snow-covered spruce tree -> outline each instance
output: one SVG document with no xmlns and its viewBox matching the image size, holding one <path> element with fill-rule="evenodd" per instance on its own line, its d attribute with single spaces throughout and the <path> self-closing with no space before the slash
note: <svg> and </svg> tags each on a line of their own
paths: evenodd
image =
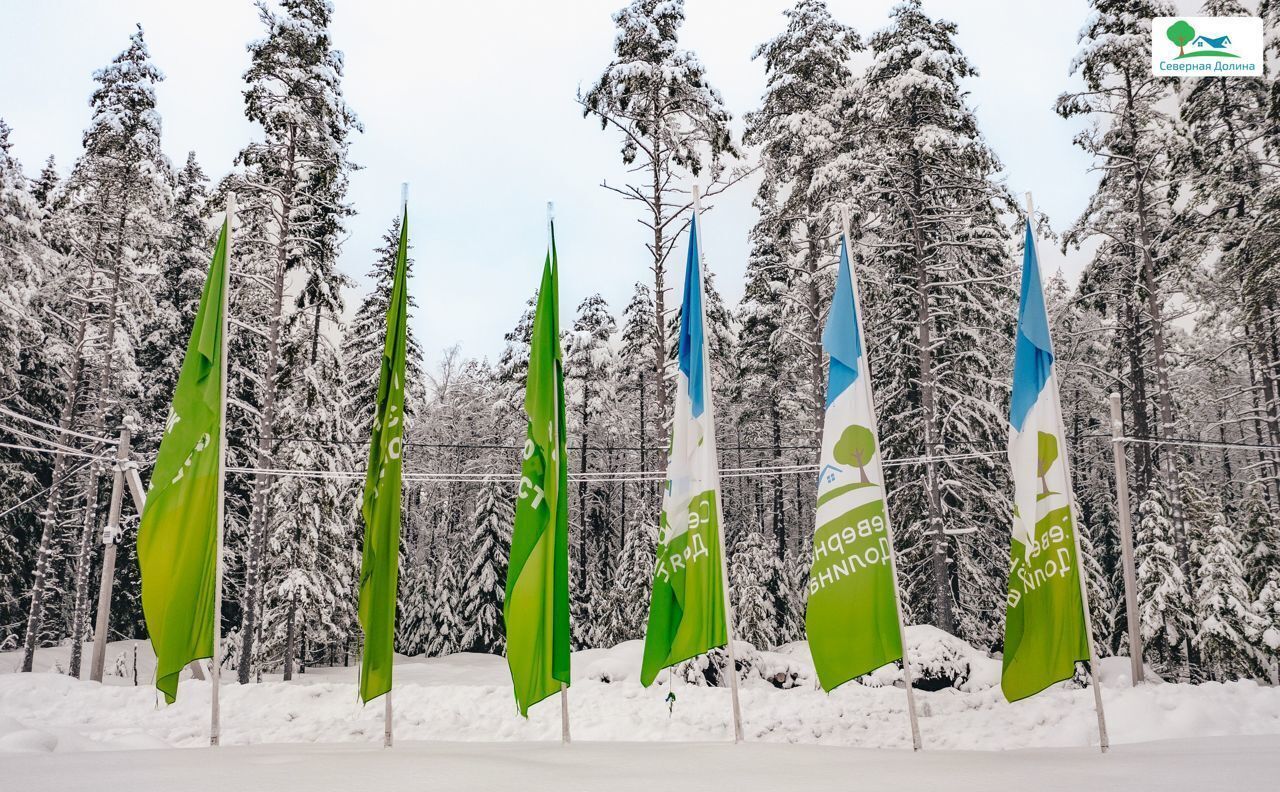
<svg viewBox="0 0 1280 792">
<path fill-rule="evenodd" d="M 375 250 L 375 260 L 371 268 L 372 288 L 362 301 L 350 325 L 344 332 L 342 351 L 345 367 L 350 379 L 347 389 L 348 399 L 348 415 L 352 420 L 360 437 L 365 437 L 372 423 L 386 332 L 386 321 L 392 291 L 402 218 L 397 214 L 382 238 L 380 247 Z M 406 335 L 406 385 L 405 408 L 412 422 L 416 407 L 426 395 L 422 351 L 410 321 Z M 408 300 L 411 315 L 418 306 L 411 290 Z M 409 254 L 407 261 L 408 274 L 412 279 L 413 259 Z"/>
<path fill-rule="evenodd" d="M 423 562 L 412 563 L 402 560 L 396 626 L 395 650 L 399 653 L 412 656 L 426 653 L 434 627 L 433 622 L 435 569 L 431 564 Z"/>
<path fill-rule="evenodd" d="M 245 75 L 246 116 L 261 127 L 262 138 L 246 146 L 237 157 L 242 169 L 228 186 L 238 193 L 245 232 L 238 250 L 241 268 L 255 277 L 242 280 L 235 296 L 239 315 L 251 321 L 264 338 L 259 355 L 249 363 L 256 372 L 255 413 L 241 418 L 255 425 L 253 468 L 273 468 L 280 448 L 281 397 L 293 401 L 295 415 L 304 415 L 307 395 L 285 390 L 317 379 L 287 370 L 286 349 L 300 338 L 289 331 L 299 322 L 294 314 L 312 314 L 307 320 L 315 330 L 338 314 L 340 280 L 334 267 L 343 218 L 351 212 L 343 201 L 351 165 L 348 159 L 349 137 L 360 126 L 342 96 L 343 58 L 332 45 L 329 29 L 333 8 L 328 0 L 281 0 L 278 10 L 264 0 L 257 5 L 267 36 L 249 45 L 250 66 Z M 273 476 L 259 472 L 253 476 L 246 536 L 234 537 L 243 542 L 243 583 L 240 587 L 239 682 L 250 681 L 262 607 L 264 562 L 272 512 Z M 294 305 L 286 303 L 286 281 L 304 283 L 305 295 Z M 316 366 L 314 354 L 294 357 L 295 364 Z"/>
<path fill-rule="evenodd" d="M 0 297 L 0 403 L 9 409 L 50 422 L 57 420 L 59 407 L 65 395 L 57 387 L 62 362 L 67 351 L 62 325 L 45 320 L 52 296 L 58 291 L 56 273 L 65 269 L 61 256 L 51 248 L 42 228 L 48 213 L 34 184 L 29 184 L 17 159 L 12 156 L 9 126 L 0 118 L 0 219 Z M 32 499 L 29 508 L 10 510 L 0 523 L 0 645 L 17 646 L 26 615 L 20 600 L 30 592 L 32 567 L 36 564 L 42 522 L 38 513 L 41 491 L 49 481 L 52 466 L 47 456 L 14 449 L 0 449 L 0 503 L 15 504 Z"/>
<path fill-rule="evenodd" d="M 837 155 L 832 116 L 827 112 L 836 95 L 847 87 L 852 78 L 849 59 L 864 47 L 856 31 L 832 18 L 825 0 L 800 0 L 783 14 L 788 20 L 787 30 L 758 48 L 753 58 L 764 59 L 767 86 L 760 109 L 747 115 L 744 143 L 760 147 L 762 179 L 754 202 L 761 216 L 754 231 L 758 244 L 768 241 L 772 255 L 754 258 L 755 265 L 766 269 L 770 281 L 779 285 L 785 325 L 803 389 L 798 395 L 809 417 L 809 431 L 816 449 L 825 407 L 825 358 L 821 342 L 822 326 L 834 278 L 831 238 L 838 233 L 839 219 L 830 191 L 814 176 Z"/>
<path fill-rule="evenodd" d="M 744 297 L 737 310 L 737 322 L 740 329 L 739 359 L 742 363 L 735 389 L 737 428 L 742 444 L 770 451 L 757 453 L 754 458 L 766 460 L 761 464 L 777 466 L 787 464 L 783 448 L 794 443 L 793 429 L 809 415 L 803 404 L 804 366 L 796 365 L 801 356 L 794 354 L 795 339 L 786 324 L 782 293 L 787 275 L 776 252 L 777 247 L 768 221 L 763 217 L 754 230 L 751 256 L 747 263 L 747 280 Z M 783 476 L 774 476 L 764 480 L 737 480 L 733 499 L 726 498 L 726 522 L 758 522 L 770 532 L 774 555 L 785 568 L 791 557 Z M 789 636 L 795 610 L 790 584 L 771 586 L 770 592 L 778 636 Z M 758 520 L 753 519 L 750 489 L 763 484 L 769 488 Z M 808 547 L 809 526 L 794 526 L 795 532 L 806 539 L 800 545 Z M 745 466 L 740 454 L 734 466 Z M 807 552 L 796 554 L 807 558 Z"/>
<path fill-rule="evenodd" d="M 653 411 L 653 394 L 663 386 L 653 366 L 652 349 L 652 323 L 655 309 L 651 291 L 642 282 L 636 282 L 632 297 L 623 313 L 617 358 L 619 377 L 617 397 L 620 404 L 627 406 L 631 414 L 629 424 L 633 426 L 632 436 L 638 439 L 636 455 L 630 458 L 639 461 L 634 470 L 650 470 L 659 465 L 656 452 L 663 447 L 655 438 L 659 424 Z M 657 510 L 657 487 L 644 483 L 638 483 L 630 489 L 637 510 Z M 626 539 L 625 534 L 620 541 L 625 547 Z"/>
<path fill-rule="evenodd" d="M 653 418 L 661 425 L 667 418 L 670 395 L 665 380 L 667 357 L 667 260 L 678 239 L 690 204 L 682 181 L 702 176 L 705 168 L 716 185 L 703 193 L 711 197 L 742 176 L 736 173 L 723 182 L 723 158 L 738 156 L 730 126 L 730 116 L 718 91 L 708 84 L 704 67 L 692 52 L 679 48 L 678 35 L 684 20 L 684 0 L 634 0 L 612 17 L 618 29 L 614 44 L 614 58 L 594 85 L 578 98 L 586 117 L 597 117 L 603 130 L 614 129 L 622 138 L 621 157 L 635 180 L 617 188 L 605 182 L 604 187 L 639 205 L 640 222 L 653 233 L 646 245 L 652 258 L 654 313 L 650 330 L 654 379 L 663 386 L 653 392 Z"/>
<path fill-rule="evenodd" d="M 352 551 L 352 541 L 360 523 L 357 517 L 361 482 L 329 477 L 285 477 L 276 483 L 269 496 L 272 517 L 267 528 L 267 555 L 263 560 L 265 573 L 263 634 L 271 637 L 263 653 L 281 656 L 285 681 L 291 679 L 303 624 L 312 647 L 344 643 L 356 627 L 355 602 L 351 595 L 359 575 L 358 559 Z M 359 468 L 364 458 L 350 441 L 357 434 L 348 413 L 347 378 L 332 338 L 342 310 L 335 293 L 323 292 L 319 298 L 305 285 L 286 331 L 277 419 L 280 447 L 275 459 L 287 469 L 334 472 Z"/>
<path fill-rule="evenodd" d="M 1280 569 L 1273 568 L 1269 572 L 1253 606 L 1253 611 L 1259 617 L 1260 629 L 1254 655 L 1270 677 L 1272 685 L 1280 684 Z"/>
<path fill-rule="evenodd" d="M 779 643 L 777 621 L 774 611 L 775 593 L 770 589 L 782 576 L 782 567 L 771 545 L 759 531 L 745 530 L 741 534 L 730 560 L 730 591 L 733 597 L 736 637 L 749 643 L 761 650 L 770 650 Z"/>
<path fill-rule="evenodd" d="M 1081 541 L 1089 583 L 1089 597 L 1095 641 L 1100 653 L 1115 653 L 1123 642 L 1123 575 L 1115 513 L 1115 495 L 1112 450 L 1108 444 L 1095 441 L 1098 435 L 1110 431 L 1103 406 L 1110 381 L 1097 363 L 1106 357 L 1105 341 L 1108 337 L 1098 312 L 1072 298 L 1061 270 L 1048 279 L 1045 290 L 1055 349 L 1055 362 L 1077 506 L 1081 525 Z"/>
<path fill-rule="evenodd" d="M 164 417 L 138 414 L 141 381 L 136 358 L 141 328 L 153 311 L 151 289 L 158 242 L 166 236 L 164 221 L 169 212 L 171 168 L 160 147 L 160 121 L 153 88 L 164 77 L 151 61 L 140 26 L 123 52 L 94 75 L 96 86 L 90 101 L 93 114 L 83 137 L 83 150 L 65 186 L 65 234 L 80 277 L 64 287 L 76 294 L 79 315 L 66 317 L 76 326 L 63 382 L 65 403 L 58 424 L 67 429 L 76 418 L 83 428 L 102 435 L 122 417 L 160 424 Z M 94 465 L 85 474 L 80 499 L 81 517 L 68 568 L 74 582 L 67 629 L 73 639 L 68 672 L 78 676 L 90 602 L 89 584 L 96 533 L 102 469 Z M 29 606 L 24 668 L 29 671 L 41 620 L 49 569 L 47 557 L 61 506 L 67 460 L 55 456 L 54 486 L 50 488 L 40 550 Z"/>
<path fill-rule="evenodd" d="M 1091 128 L 1076 136 L 1076 144 L 1095 158 L 1095 167 L 1104 174 L 1086 209 L 1064 239 L 1071 246 L 1099 235 L 1110 242 L 1107 260 L 1096 259 L 1090 267 L 1107 264 L 1112 277 L 1096 277 L 1091 282 L 1112 293 L 1115 312 L 1142 318 L 1127 327 L 1133 362 L 1127 374 L 1134 384 L 1130 391 L 1136 429 L 1145 429 L 1152 412 L 1156 417 L 1153 428 L 1158 439 L 1169 439 L 1176 431 L 1169 358 L 1170 335 L 1165 316 L 1165 303 L 1186 273 L 1178 269 L 1194 262 L 1194 257 L 1175 255 L 1163 241 L 1169 231 L 1176 188 L 1173 156 L 1178 149 L 1167 111 L 1175 79 L 1153 77 L 1150 68 L 1150 27 L 1153 17 L 1174 15 L 1174 7 L 1160 0 L 1094 0 L 1092 15 L 1080 34 L 1081 49 L 1072 67 L 1084 79 L 1085 91 L 1061 94 L 1056 111 L 1064 118 L 1084 117 L 1093 120 Z M 1191 569 L 1176 472 L 1180 465 L 1173 450 L 1154 448 L 1173 531 L 1171 536 L 1184 577 Z M 1142 399 L 1149 383 L 1153 392 L 1154 410 Z M 1140 493 L 1152 482 L 1138 481 Z M 1140 465 L 1139 476 L 1153 472 Z"/>
<path fill-rule="evenodd" d="M 1211 678 L 1219 681 L 1251 675 L 1254 670 L 1250 661 L 1266 624 L 1252 609 L 1253 601 L 1243 578 L 1239 546 L 1233 532 L 1220 512 L 1215 515 L 1199 557 L 1198 583 L 1195 602 L 1195 614 L 1198 627 L 1193 641 L 1200 653 L 1201 668 Z"/>
<path fill-rule="evenodd" d="M 577 441 L 578 472 L 585 475 L 592 466 L 592 451 L 596 452 L 596 467 L 604 462 L 602 451 L 610 428 L 606 423 L 615 398 L 616 359 L 610 342 L 616 331 L 616 322 L 610 313 L 606 301 L 597 293 L 583 299 L 564 348 L 564 367 L 568 431 Z M 571 514 L 572 534 L 570 544 L 573 549 L 576 583 L 573 590 L 579 597 L 588 594 L 588 557 L 598 555 L 607 559 L 612 548 L 610 529 L 599 509 L 600 494 L 607 485 L 592 485 L 580 480 L 576 485 L 577 503 Z"/>
<path fill-rule="evenodd" d="M 463 650 L 463 626 L 460 614 L 460 591 L 457 566 L 457 557 L 454 550 L 446 544 L 436 564 L 434 590 L 432 596 L 433 604 L 431 610 L 431 630 L 426 650 L 427 656 L 437 657 Z"/>
<path fill-rule="evenodd" d="M 1280 569 L 1280 527 L 1276 523 L 1275 515 L 1265 497 L 1263 484 L 1255 483 L 1246 490 L 1240 519 L 1243 524 L 1240 535 L 1243 571 L 1246 582 L 1252 591 L 1259 592 L 1267 581 L 1271 570 Z"/>
<path fill-rule="evenodd" d="M 30 191 L 39 206 L 48 212 L 53 209 L 58 198 L 62 181 L 58 173 L 55 156 L 50 155 L 38 175 L 30 184 Z"/>
<path fill-rule="evenodd" d="M 643 638 L 652 582 L 657 534 L 656 527 L 649 522 L 654 517 L 637 512 L 634 517 L 624 512 L 622 519 L 630 522 L 625 538 L 614 582 L 607 592 L 609 605 L 607 622 L 608 628 L 605 644 L 611 646 L 624 641 Z"/>
<path fill-rule="evenodd" d="M 504 335 L 505 345 L 496 366 L 495 379 L 496 398 L 491 407 L 507 441 L 511 443 L 523 443 L 528 420 L 524 410 L 524 393 L 527 381 L 533 323 L 537 297 L 536 292 L 527 301 L 525 307 L 514 328 Z"/>
<path fill-rule="evenodd" d="M 169 239 L 159 258 L 159 269 L 153 292 L 155 312 L 143 329 L 142 345 L 138 353 L 140 367 L 145 370 L 144 397 L 150 415 L 165 415 L 171 401 L 192 325 L 205 282 L 216 234 L 210 227 L 210 216 L 220 214 L 223 207 L 208 207 L 208 179 L 191 151 L 183 168 L 175 174 L 171 217 L 169 221 Z M 142 427 L 146 434 L 133 440 L 136 447 L 150 451 L 157 448 L 162 425 Z"/>
<path fill-rule="evenodd" d="M 873 60 L 862 82 L 839 101 L 841 127 L 853 133 L 840 139 L 841 155 L 821 176 L 825 183 L 847 182 L 867 261 L 860 263 L 868 336 L 878 341 L 870 347 L 871 371 L 880 409 L 881 448 L 886 458 L 925 458 L 924 462 L 888 470 L 903 579 L 912 616 L 979 643 L 991 644 L 999 637 L 1008 554 L 1007 533 L 989 530 L 991 525 L 1007 523 L 1010 510 L 1005 464 L 996 457 L 937 460 L 947 454 L 1002 449 L 1007 439 L 1006 402 L 1016 297 L 1016 273 L 1001 212 L 1010 210 L 1011 198 L 997 177 L 1001 165 L 981 135 L 960 83 L 976 73 L 956 44 L 956 25 L 927 17 L 916 0 L 895 7 L 889 27 L 872 36 Z"/>
<path fill-rule="evenodd" d="M 466 574 L 461 603 L 460 621 L 464 631 L 459 646 L 464 651 L 501 654 L 505 647 L 505 629 L 503 623 L 503 607 L 510 549 L 513 508 L 508 496 L 507 486 L 487 476 L 478 491 L 472 520 L 473 528 L 468 544 L 471 558 Z"/>
<path fill-rule="evenodd" d="M 1139 508 L 1140 518 L 1135 539 L 1135 550 L 1138 565 L 1137 574 L 1138 599 L 1145 654 L 1161 671 L 1174 672 L 1185 657 L 1180 651 L 1194 631 L 1191 616 L 1192 609 L 1185 579 L 1176 559 L 1176 552 L 1171 543 L 1172 524 L 1168 518 L 1162 490 L 1153 487 Z"/>
</svg>

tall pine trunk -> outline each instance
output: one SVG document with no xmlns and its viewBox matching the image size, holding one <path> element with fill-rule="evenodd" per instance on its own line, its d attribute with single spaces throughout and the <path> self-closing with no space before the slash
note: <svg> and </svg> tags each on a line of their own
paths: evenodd
<svg viewBox="0 0 1280 792">
<path fill-rule="evenodd" d="M 91 464 L 88 471 L 84 495 L 85 510 L 77 557 L 70 633 L 72 639 L 68 675 L 79 679 L 84 634 L 87 627 L 90 569 L 93 552 L 92 538 L 96 532 L 99 502 L 99 483 L 101 468 L 100 464 Z M 105 435 L 105 415 L 112 388 L 115 337 L 122 276 L 121 265 L 124 255 L 124 235 L 127 219 L 127 211 L 121 211 L 117 226 L 117 248 L 114 259 L 110 295 L 105 322 L 105 358 L 100 376 L 92 426 L 98 436 Z"/>
<path fill-rule="evenodd" d="M 262 382 L 264 393 L 256 452 L 245 570 L 245 580 L 242 598 L 241 642 L 237 678 L 242 685 L 250 682 L 254 644 L 259 637 L 263 558 L 265 553 L 268 491 L 274 477 L 262 471 L 271 466 L 277 406 L 276 380 L 278 375 L 281 355 L 280 335 L 282 331 L 284 291 L 288 258 L 288 239 L 291 233 L 290 216 L 293 206 L 294 191 L 291 179 L 282 196 L 277 240 L 275 247 L 276 264 L 266 354 L 266 368 Z M 291 129 L 284 172 L 293 174 L 295 166 L 295 131 Z"/>
<path fill-rule="evenodd" d="M 30 673 L 33 669 L 34 653 L 43 621 L 46 594 L 52 572 L 54 536 L 57 532 L 57 518 L 62 499 L 62 486 L 67 478 L 68 457 L 60 451 L 55 454 L 53 471 L 44 511 L 41 516 L 41 536 L 37 556 L 24 641 L 22 671 Z M 70 362 L 65 384 L 66 394 L 59 416 L 59 443 L 66 444 L 70 440 L 66 432 L 70 430 L 79 403 L 80 383 L 84 363 L 85 345 L 91 318 L 87 300 L 82 306 L 73 346 L 74 354 Z M 92 267 L 85 295 L 92 295 L 98 268 Z M 93 250 L 97 250 L 101 238 L 95 238 Z"/>
<path fill-rule="evenodd" d="M 937 425 L 937 409 L 932 352 L 933 319 L 928 295 L 929 277 L 925 243 L 922 229 L 923 181 L 918 155 L 913 154 L 913 190 L 907 210 L 910 216 L 918 293 L 917 326 L 919 381 L 922 415 L 927 515 L 926 534 L 931 545 L 930 568 L 936 626 L 954 635 L 956 628 L 950 578 L 949 549 L 943 521 L 939 478 L 935 458 L 943 453 Z"/>
</svg>

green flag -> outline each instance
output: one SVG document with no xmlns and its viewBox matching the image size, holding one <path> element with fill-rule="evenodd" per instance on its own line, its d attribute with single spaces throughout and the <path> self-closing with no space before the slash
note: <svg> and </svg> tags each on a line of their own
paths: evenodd
<svg viewBox="0 0 1280 792">
<path fill-rule="evenodd" d="M 225 353 L 223 331 L 224 324 L 228 226 L 224 220 L 205 285 L 157 455 L 139 529 L 137 547 L 144 618 L 157 659 L 156 684 L 170 704 L 175 700 L 180 672 L 190 661 L 213 657 L 217 576 L 222 404 Z"/>
<path fill-rule="evenodd" d="M 662 669 L 728 643 L 728 625 L 721 549 L 719 480 L 707 350 L 704 331 L 705 319 L 696 214 L 690 225 L 690 238 L 681 317 L 671 439 L 666 487 L 663 496 L 653 582 L 642 664 L 641 683 L 648 687 Z"/>
<path fill-rule="evenodd" d="M 504 607 L 508 662 L 519 712 L 527 717 L 529 707 L 555 693 L 570 682 L 568 563 L 568 515 L 564 386 L 558 314 L 558 265 L 553 229 L 550 250 L 545 261 L 533 325 L 525 403 L 528 425 L 516 506 Z"/>
<path fill-rule="evenodd" d="M 365 530 L 359 590 L 359 617 L 365 636 L 360 674 L 360 694 L 362 701 L 367 702 L 390 691 L 392 684 L 393 647 L 397 593 L 401 507 L 407 317 L 407 207 L 402 220 L 393 286 L 387 317 L 387 327 L 381 365 L 362 507 Z"/>
</svg>

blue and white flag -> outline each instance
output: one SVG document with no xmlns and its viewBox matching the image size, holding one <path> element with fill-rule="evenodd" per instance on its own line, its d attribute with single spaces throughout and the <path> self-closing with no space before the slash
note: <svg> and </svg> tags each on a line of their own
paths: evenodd
<svg viewBox="0 0 1280 792">
<path fill-rule="evenodd" d="M 663 495 L 651 601 L 645 641 L 641 682 L 650 685 L 661 669 L 726 644 L 728 630 L 724 589 L 720 524 L 721 503 L 706 328 L 705 295 L 699 252 L 697 213 L 690 222 L 689 244 L 680 327 L 678 363 L 666 486 Z"/>
<path fill-rule="evenodd" d="M 1076 662 L 1090 659 L 1081 585 L 1064 434 L 1052 345 L 1034 237 L 1028 221 L 1025 243 L 1018 325 L 1016 334 L 1008 451 L 1014 485 L 1014 506 L 1001 690 L 1009 701 L 1019 700 L 1074 675 Z"/>
<path fill-rule="evenodd" d="M 841 238 L 836 286 L 822 340 L 830 362 L 815 515 L 816 523 L 806 613 L 806 632 L 820 683 L 827 691 L 903 657 L 886 509 L 885 490 L 873 400 L 856 289 L 845 238 Z"/>
</svg>

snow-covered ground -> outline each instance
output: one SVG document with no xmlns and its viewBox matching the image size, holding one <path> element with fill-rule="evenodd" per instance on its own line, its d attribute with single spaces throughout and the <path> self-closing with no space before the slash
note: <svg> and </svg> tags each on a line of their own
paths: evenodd
<svg viewBox="0 0 1280 792">
<path fill-rule="evenodd" d="M 0 654 L 0 789 L 75 789 L 114 779 L 143 791 L 182 768 L 186 780 L 214 770 L 221 789 L 287 789 L 302 768 L 324 788 L 378 788 L 370 784 L 338 784 L 339 779 L 385 777 L 388 782 L 415 780 L 436 789 L 632 789 L 684 774 L 710 782 L 722 771 L 751 782 L 739 790 L 862 785 L 861 780 L 946 783 L 948 789 L 993 788 L 998 779 L 1052 789 L 1059 778 L 1078 791 L 1089 778 L 1104 786 L 1142 768 L 1142 779 L 1168 779 L 1163 788 L 1275 789 L 1280 773 L 1280 689 L 1244 682 L 1192 686 L 1157 682 L 1131 689 L 1124 658 L 1103 661 L 1104 695 L 1114 754 L 1098 758 L 1091 692 L 1066 685 L 1012 705 L 998 691 L 999 662 L 919 627 L 912 630 L 919 660 L 970 666 L 967 681 L 957 688 L 917 693 L 926 753 L 911 755 L 904 692 L 886 669 L 867 685 L 849 684 L 828 695 L 815 688 L 805 645 L 796 644 L 754 657 L 763 674 L 794 680 L 794 687 L 780 690 L 755 674 L 743 684 L 742 709 L 748 747 L 714 743 L 731 739 L 728 690 L 673 681 L 677 701 L 669 712 L 665 684 L 647 690 L 639 686 L 640 642 L 574 654 L 574 684 L 569 694 L 574 746 L 538 744 L 559 739 L 559 707 L 554 699 L 535 707 L 528 722 L 516 715 L 504 658 L 463 654 L 434 659 L 398 658 L 394 699 L 397 748 L 381 750 L 382 702 L 362 707 L 356 697 L 356 668 L 311 669 L 288 684 L 273 676 L 247 687 L 223 680 L 223 748 L 216 754 L 206 750 L 135 753 L 143 748 L 199 748 L 207 744 L 209 683 L 184 680 L 175 706 L 163 707 L 149 683 L 153 660 L 146 642 L 119 642 L 109 646 L 105 686 L 65 676 L 66 647 L 40 651 L 35 674 L 17 674 L 18 653 Z M 140 685 L 132 684 L 135 645 Z M 237 773 L 260 783 L 236 784 Z M 987 751 L 1022 749 L 993 758 Z M 5 778 L 25 781 L 8 788 Z"/>
</svg>

